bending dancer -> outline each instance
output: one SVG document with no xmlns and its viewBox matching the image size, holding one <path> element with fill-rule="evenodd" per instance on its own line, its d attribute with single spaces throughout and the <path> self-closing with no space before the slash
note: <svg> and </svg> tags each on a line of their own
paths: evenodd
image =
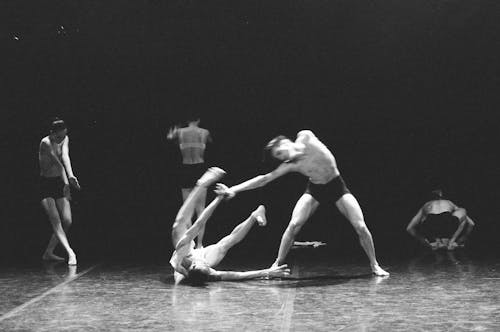
<svg viewBox="0 0 500 332">
<path fill-rule="evenodd" d="M 418 211 L 407 226 L 407 232 L 417 239 L 422 245 L 433 250 L 444 248 L 452 250 L 458 247 L 463 247 L 475 224 L 469 216 L 464 208 L 459 207 L 451 201 L 445 198 L 442 191 L 438 189 L 431 192 L 431 200 L 425 203 Z"/>
<path fill-rule="evenodd" d="M 340 174 L 335 158 L 329 149 L 309 130 L 302 130 L 297 135 L 297 139 L 292 141 L 284 136 L 279 136 L 273 139 L 267 144 L 266 149 L 272 157 L 282 162 L 275 170 L 264 175 L 259 175 L 238 185 L 233 186 L 226 190 L 222 187 L 217 188 L 217 192 L 226 194 L 230 198 L 239 192 L 260 187 L 289 172 L 298 172 L 309 178 L 305 192 L 297 202 L 288 226 L 283 235 L 277 257 L 273 266 L 277 266 L 283 263 L 300 229 L 316 210 L 320 203 L 334 203 L 340 211 L 351 223 L 358 235 L 361 244 L 369 259 L 372 272 L 378 276 L 385 276 L 390 275 L 380 267 L 376 259 L 374 246 L 371 234 L 365 223 L 362 211 L 356 199 L 347 188 Z"/>
<path fill-rule="evenodd" d="M 192 190 L 198 178 L 203 174 L 206 169 L 204 161 L 204 155 L 207 143 L 211 143 L 212 139 L 209 130 L 199 127 L 200 119 L 195 117 L 188 121 L 188 126 L 183 128 L 176 127 L 170 128 L 166 138 L 170 140 L 177 139 L 182 156 L 182 168 L 180 178 L 183 201 L 185 201 L 189 194 Z M 196 218 L 200 215 L 205 207 L 206 201 L 206 190 L 202 189 L 198 198 L 195 204 L 195 208 Z M 196 248 L 203 248 L 204 227 L 198 233 Z"/>
<path fill-rule="evenodd" d="M 254 211 L 228 235 L 215 244 L 199 249 L 194 248 L 194 239 L 198 234 L 201 228 L 204 228 L 206 223 L 216 208 L 224 198 L 221 194 L 213 200 L 204 210 L 191 226 L 191 218 L 195 208 L 196 201 L 206 188 L 221 178 L 225 173 L 221 168 L 212 167 L 198 180 L 196 185 L 178 212 L 172 231 L 172 241 L 175 247 L 170 263 L 174 269 L 174 278 L 176 284 L 185 279 L 195 285 L 207 281 L 230 280 L 239 280 L 263 277 L 278 277 L 288 275 L 289 271 L 286 265 L 278 266 L 267 269 L 241 272 L 227 271 L 218 271 L 214 269 L 225 256 L 229 249 L 241 241 L 247 234 L 256 222 L 261 226 L 266 226 L 265 208 L 261 205 Z M 225 187 L 220 183 L 221 188 Z"/>
<path fill-rule="evenodd" d="M 42 257 L 45 260 L 50 260 L 63 261 L 65 259 L 54 254 L 54 250 L 57 244 L 61 243 L 68 255 L 68 265 L 77 265 L 76 256 L 67 239 L 66 234 L 72 222 L 71 209 L 69 201 L 71 197 L 69 185 L 77 189 L 81 189 L 76 177 L 74 176 L 69 155 L 69 138 L 67 135 L 67 128 L 64 120 L 56 119 L 51 123 L 50 134 L 41 140 L 39 148 L 40 182 L 40 194 L 41 204 L 47 214 L 53 229 L 53 234 L 45 251 Z"/>
</svg>

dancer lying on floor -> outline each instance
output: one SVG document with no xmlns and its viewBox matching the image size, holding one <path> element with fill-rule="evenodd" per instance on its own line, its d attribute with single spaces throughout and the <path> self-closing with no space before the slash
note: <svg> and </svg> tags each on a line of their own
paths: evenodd
<svg viewBox="0 0 500 332">
<path fill-rule="evenodd" d="M 204 210 L 195 222 L 189 227 L 198 197 L 205 189 L 220 179 L 225 173 L 221 168 L 212 167 L 200 178 L 178 212 L 172 231 L 172 243 L 176 246 L 170 262 L 174 270 L 174 278 L 176 284 L 184 280 L 189 283 L 198 284 L 208 281 L 231 280 L 240 280 L 264 277 L 281 277 L 290 274 L 287 265 L 276 266 L 266 269 L 240 272 L 230 271 L 219 271 L 214 269 L 225 256 L 229 249 L 244 239 L 256 221 L 259 226 L 266 226 L 265 207 L 261 205 L 254 211 L 228 235 L 215 244 L 203 248 L 195 249 L 194 240 L 225 196 L 219 194 Z"/>
</svg>

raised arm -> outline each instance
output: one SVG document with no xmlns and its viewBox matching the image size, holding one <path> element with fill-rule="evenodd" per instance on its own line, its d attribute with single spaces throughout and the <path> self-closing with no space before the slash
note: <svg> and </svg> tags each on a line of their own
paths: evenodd
<svg viewBox="0 0 500 332">
<path fill-rule="evenodd" d="M 240 272 L 234 271 L 222 271 L 212 270 L 211 278 L 215 280 L 229 281 L 244 280 L 259 278 L 267 277 L 276 278 L 288 276 L 290 273 L 290 269 L 288 269 L 286 264 L 283 265 L 266 269 Z"/>
<path fill-rule="evenodd" d="M 168 140 L 172 140 L 178 138 L 179 134 L 179 130 L 180 131 L 178 126 L 174 126 L 173 128 L 169 128 L 169 130 L 167 134 L 167 138 Z"/>
<path fill-rule="evenodd" d="M 238 192 L 250 190 L 264 186 L 270 182 L 283 175 L 294 170 L 295 166 L 294 164 L 284 163 L 277 168 L 271 172 L 264 175 L 259 175 L 255 177 L 237 185 L 230 187 L 226 191 L 222 191 L 218 185 L 216 192 L 226 194 L 230 198 L 234 197 Z"/>
<path fill-rule="evenodd" d="M 74 176 L 72 168 L 71 161 L 69 155 L 69 136 L 66 136 L 66 137 L 63 143 L 62 150 L 62 162 L 66 171 L 67 176 L 69 181 L 75 188 L 80 189 L 80 186 L 76 177 Z"/>
<path fill-rule="evenodd" d="M 422 235 L 418 232 L 417 228 L 419 224 L 425 220 L 425 218 L 424 207 L 422 207 L 412 219 L 408 225 L 406 229 L 408 233 L 414 237 L 421 243 L 425 246 L 429 248 L 431 248 L 431 246 L 428 240 Z"/>
</svg>

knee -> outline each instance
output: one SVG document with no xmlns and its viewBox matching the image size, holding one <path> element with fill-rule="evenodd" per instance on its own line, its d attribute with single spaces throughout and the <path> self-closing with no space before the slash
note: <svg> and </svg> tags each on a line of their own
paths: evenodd
<svg viewBox="0 0 500 332">
<path fill-rule="evenodd" d="M 299 232 L 301 228 L 304 223 L 302 220 L 298 219 L 292 219 L 288 227 L 289 232 L 290 232 L 294 235 L 295 235 Z"/>
<path fill-rule="evenodd" d="M 359 236 L 363 236 L 370 233 L 369 232 L 369 231 L 364 220 L 359 220 L 353 223 L 353 225 L 354 229 L 358 235 Z"/>
<path fill-rule="evenodd" d="M 66 228 L 70 226 L 71 226 L 72 222 L 72 220 L 71 216 L 65 216 L 67 217 L 63 217 L 62 222 L 63 226 Z"/>
<path fill-rule="evenodd" d="M 467 212 L 466 209 L 462 208 L 459 208 L 453 212 L 453 216 L 457 217 L 460 221 L 464 221 L 467 216 Z"/>
</svg>

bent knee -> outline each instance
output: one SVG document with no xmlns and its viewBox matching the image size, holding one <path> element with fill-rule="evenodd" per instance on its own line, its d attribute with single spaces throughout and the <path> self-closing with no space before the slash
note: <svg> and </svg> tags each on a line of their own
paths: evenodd
<svg viewBox="0 0 500 332">
<path fill-rule="evenodd" d="M 287 228 L 295 234 L 298 233 L 304 224 L 306 220 L 300 219 L 292 219 L 289 224 Z"/>
<path fill-rule="evenodd" d="M 72 218 L 70 217 L 63 217 L 62 222 L 65 227 L 66 225 L 66 227 L 71 225 L 72 223 Z"/>
<path fill-rule="evenodd" d="M 369 231 L 364 220 L 358 220 L 352 223 L 354 228 L 354 229 L 358 235 L 362 235 L 368 233 L 369 233 Z"/>
</svg>

